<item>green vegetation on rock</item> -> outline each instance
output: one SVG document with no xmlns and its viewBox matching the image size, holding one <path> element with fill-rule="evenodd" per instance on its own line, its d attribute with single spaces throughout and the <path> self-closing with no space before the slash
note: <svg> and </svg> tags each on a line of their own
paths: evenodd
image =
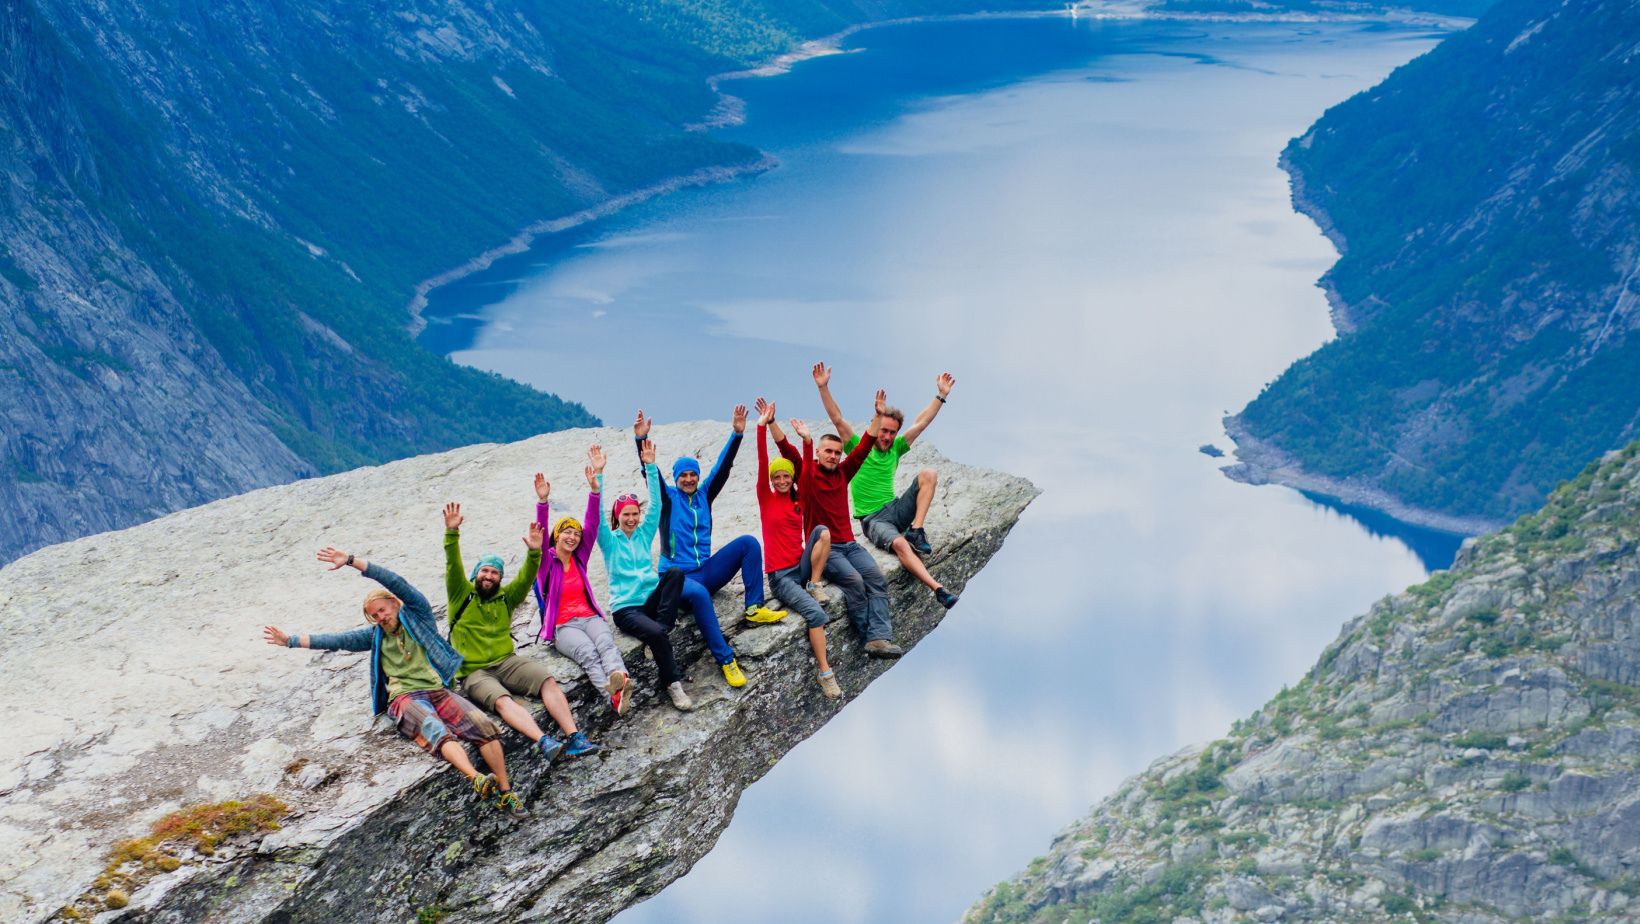
<svg viewBox="0 0 1640 924">
<path fill-rule="evenodd" d="M 1324 278 L 1345 329 L 1338 338 L 1293 365 L 1243 410 L 1236 423 L 1251 436 L 1282 451 L 1309 473 L 1384 494 L 1411 507 L 1474 519 L 1505 521 L 1540 505 L 1551 486 L 1574 474 L 1587 460 L 1640 436 L 1640 288 L 1634 257 L 1640 249 L 1640 189 L 1631 180 L 1640 164 L 1640 90 L 1628 52 L 1640 27 L 1640 5 L 1592 0 L 1503 0 L 1470 29 L 1396 71 L 1383 83 L 1333 108 L 1284 152 L 1297 203 L 1339 242 L 1341 258 Z"/>
</svg>

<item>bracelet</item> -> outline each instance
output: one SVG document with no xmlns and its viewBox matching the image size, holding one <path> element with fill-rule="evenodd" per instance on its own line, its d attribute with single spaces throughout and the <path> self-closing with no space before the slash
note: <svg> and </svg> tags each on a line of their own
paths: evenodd
<svg viewBox="0 0 1640 924">
<path fill-rule="evenodd" d="M 936 394 L 935 399 L 939 401 L 939 402 L 943 404 L 947 403 L 947 399 L 944 397 Z"/>
<path fill-rule="evenodd" d="M 344 566 L 352 566 L 355 559 L 354 555 L 349 554 L 345 563 L 344 562 Z"/>
</svg>

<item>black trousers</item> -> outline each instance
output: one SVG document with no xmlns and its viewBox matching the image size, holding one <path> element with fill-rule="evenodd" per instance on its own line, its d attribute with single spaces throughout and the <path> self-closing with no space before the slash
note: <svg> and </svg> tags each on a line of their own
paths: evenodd
<svg viewBox="0 0 1640 924">
<path fill-rule="evenodd" d="M 659 584 L 642 605 L 625 607 L 612 615 L 618 628 L 641 641 L 651 649 L 657 666 L 660 686 L 663 688 L 680 679 L 681 675 L 677 665 L 669 634 L 676 622 L 679 613 L 684 576 L 682 572 L 674 569 L 661 574 Z"/>
</svg>

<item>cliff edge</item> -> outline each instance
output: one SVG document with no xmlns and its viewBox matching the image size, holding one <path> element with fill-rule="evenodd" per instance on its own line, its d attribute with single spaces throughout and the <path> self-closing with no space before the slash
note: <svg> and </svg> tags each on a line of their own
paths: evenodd
<svg viewBox="0 0 1640 924">
<path fill-rule="evenodd" d="M 506 445 L 481 445 L 267 489 L 177 513 L 151 523 L 43 549 L 0 570 L 0 689 L 18 708 L 0 751 L 0 917 L 8 921 L 78 920 L 185 921 L 309 921 L 502 920 L 603 921 L 680 876 L 716 842 L 742 791 L 891 665 L 867 660 L 834 599 L 830 650 L 845 697 L 835 704 L 820 697 L 800 619 L 754 628 L 740 622 L 738 581 L 718 595 L 720 618 L 751 680 L 744 689 L 728 689 L 691 627 L 674 632 L 698 709 L 682 714 L 654 698 L 654 671 L 631 639 L 619 635 L 643 697 L 618 724 L 572 663 L 537 644 L 520 650 L 551 664 L 588 732 L 607 746 L 602 755 L 558 763 L 547 773 L 517 735 L 505 738 L 514 783 L 533 811 L 520 822 L 476 804 L 462 779 L 369 716 L 367 655 L 278 650 L 260 640 L 262 625 L 325 632 L 363 624 L 358 605 L 371 584 L 350 571 L 328 573 L 312 559 L 316 548 L 333 544 L 394 568 L 439 604 L 443 597 L 440 507 L 449 499 L 464 504 L 463 550 L 469 560 L 498 549 L 516 569 L 534 506 L 532 474 L 546 471 L 567 510 L 582 509 L 584 449 L 596 440 L 612 453 L 605 490 L 642 490 L 629 430 L 602 428 L 560 432 Z M 909 465 L 937 463 L 943 478 L 928 521 L 934 574 L 959 591 L 995 552 L 1036 492 L 1025 480 L 949 462 L 921 443 Z M 285 806 L 219 842 L 111 860 L 110 847 L 191 806 L 271 796 Z M 757 529 L 754 446 L 745 445 L 716 508 L 718 542 Z M 930 596 L 879 554 L 889 579 L 899 639 L 908 649 L 946 616 Z M 713 458 L 730 431 L 726 423 L 659 426 L 653 435 L 665 461 L 685 452 Z M 538 617 L 531 601 L 515 613 L 515 639 L 532 640 Z M 593 556 L 593 585 L 605 589 L 601 556 Z"/>
</svg>

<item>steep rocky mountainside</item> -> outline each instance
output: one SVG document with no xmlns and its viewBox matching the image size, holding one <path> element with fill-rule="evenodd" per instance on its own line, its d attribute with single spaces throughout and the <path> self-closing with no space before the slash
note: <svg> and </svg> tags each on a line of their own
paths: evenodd
<svg viewBox="0 0 1640 924">
<path fill-rule="evenodd" d="M 738 580 L 718 595 L 719 613 L 751 682 L 731 690 L 688 624 L 673 632 L 698 709 L 686 715 L 656 701 L 654 670 L 630 638 L 618 635 L 642 696 L 635 710 L 617 722 L 573 663 L 536 644 L 520 650 L 553 666 L 585 728 L 608 748 L 597 756 L 559 762 L 548 773 L 519 736 L 505 738 L 509 770 L 534 813 L 518 822 L 476 803 L 465 781 L 370 717 L 366 656 L 273 648 L 259 636 L 264 623 L 295 631 L 334 631 L 362 624 L 359 603 L 372 584 L 350 570 L 331 574 L 313 560 L 315 548 L 334 544 L 401 572 L 443 611 L 442 503 L 463 502 L 465 558 L 497 550 L 517 569 L 525 526 L 534 516 L 533 472 L 548 473 L 558 509 L 580 514 L 586 498 L 581 470 L 587 445 L 597 439 L 612 451 L 606 491 L 642 490 L 628 430 L 568 430 L 509 445 L 482 445 L 252 492 L 127 529 L 43 549 L 0 570 L 0 693 L 17 706 L 0 744 L 0 920 L 265 921 L 603 921 L 679 877 L 715 843 L 743 791 L 891 665 L 866 659 L 834 598 L 829 648 L 845 697 L 836 703 L 820 696 L 801 619 L 754 627 L 741 622 Z M 993 556 L 1036 491 L 1022 479 L 948 462 L 920 442 L 907 465 L 938 464 L 943 477 L 928 520 L 934 574 L 959 591 Z M 282 801 L 224 842 L 168 841 L 158 850 L 125 844 L 165 820 L 174 832 L 200 822 L 199 804 Z M 946 614 L 917 583 L 880 555 L 889 579 L 899 639 L 910 651 Z M 753 447 L 746 446 L 715 509 L 717 542 L 757 530 Z M 716 454 L 730 430 L 726 422 L 658 426 L 653 435 L 663 455 Z M 532 600 L 515 613 L 515 639 L 532 640 L 539 620 Z M 606 585 L 601 556 L 593 556 L 592 583 L 601 595 Z"/>
<path fill-rule="evenodd" d="M 416 284 L 509 240 L 520 228 L 681 176 L 702 181 L 765 163 L 758 152 L 685 129 L 717 103 L 705 80 L 856 22 L 914 13 L 1026 6 L 1025 2 L 750 0 L 702 5 L 691 0 L 533 0 L 496 6 L 453 0 L 252 0 L 160 6 L 138 0 L 0 0 L 0 376 L 0 562 L 42 545 L 261 486 L 483 440 L 506 440 L 595 421 L 580 406 L 447 361 L 414 345 L 406 305 Z"/>
<path fill-rule="evenodd" d="M 1640 920 L 1640 487 L 1640 443 L 1606 456 L 1556 492 L 1541 511 L 1466 546 L 1453 569 L 1379 603 L 1349 623 L 1307 676 L 1216 742 L 1161 759 L 1065 831 L 1020 878 L 997 887 L 964 918 L 967 922 L 1396 921 L 1464 922 Z"/>
<path fill-rule="evenodd" d="M 1284 152 L 1297 204 L 1329 233 L 1343 256 L 1324 278 L 1341 335 L 1289 369 L 1229 424 L 1250 480 L 1270 479 L 1331 493 L 1435 524 L 1464 528 L 1499 524 L 1539 505 L 1550 488 L 1599 454 L 1640 436 L 1640 185 L 1640 6 L 1626 0 L 1503 0 L 1468 30 L 1398 70 L 1380 85 L 1332 109 Z"/>
</svg>

